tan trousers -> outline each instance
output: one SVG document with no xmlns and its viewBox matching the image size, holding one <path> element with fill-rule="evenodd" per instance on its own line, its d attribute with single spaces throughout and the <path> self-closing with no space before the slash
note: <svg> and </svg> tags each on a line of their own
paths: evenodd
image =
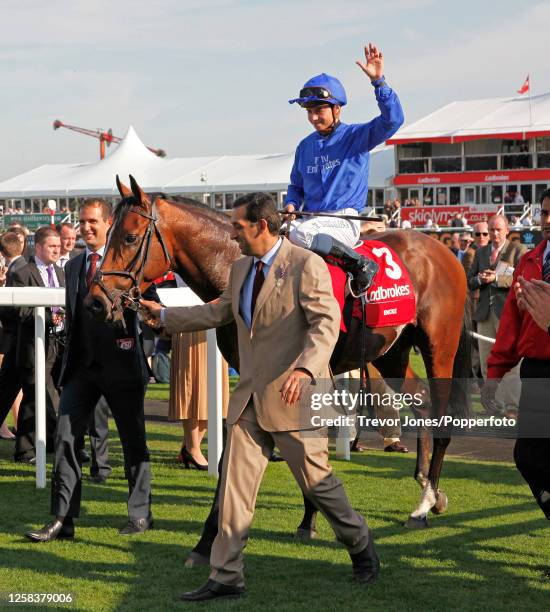
<svg viewBox="0 0 550 612">
<path fill-rule="evenodd" d="M 504 376 L 495 396 L 496 401 L 503 407 L 510 407 L 518 408 L 521 389 L 521 382 L 519 374 L 520 363 Z M 496 338 L 500 321 L 490 308 L 488 320 L 477 323 L 477 330 L 479 334 L 492 338 Z M 479 354 L 482 376 L 486 381 L 487 375 L 487 359 L 491 351 L 493 344 L 483 340 L 479 339 Z"/>
<path fill-rule="evenodd" d="M 212 548 L 210 561 L 212 570 L 210 578 L 221 583 L 238 586 L 244 585 L 243 561 L 243 550 L 246 546 L 255 508 L 257 494 L 273 447 L 277 446 L 303 492 L 324 515 L 332 526 L 338 540 L 344 544 L 350 553 L 362 552 L 368 542 L 368 529 L 364 518 L 352 509 L 341 483 L 333 474 L 328 462 L 328 441 L 325 430 L 317 430 L 318 435 L 314 436 L 312 431 L 267 432 L 259 426 L 253 407 L 249 404 L 238 421 L 233 426 L 229 426 L 222 471 L 218 533 Z"/>
</svg>

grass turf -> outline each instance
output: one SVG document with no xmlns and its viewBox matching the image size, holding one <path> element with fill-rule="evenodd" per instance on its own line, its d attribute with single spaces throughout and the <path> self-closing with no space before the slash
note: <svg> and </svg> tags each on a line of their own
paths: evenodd
<svg viewBox="0 0 550 612">
<path fill-rule="evenodd" d="M 525 484 L 511 464 L 474 462 L 457 459 L 446 459 L 442 484 L 449 497 L 449 509 L 445 515 L 431 518 L 431 530 L 407 531 L 402 525 L 409 511 L 417 504 L 419 490 L 411 478 L 415 457 L 371 452 L 356 456 L 351 463 L 333 460 L 334 469 L 344 482 L 353 506 L 365 514 L 374 530 L 383 570 L 378 581 L 367 589 L 351 584 L 349 555 L 336 542 L 326 520 L 319 519 L 320 538 L 310 544 L 296 544 L 291 535 L 301 519 L 301 496 L 285 464 L 270 464 L 260 491 L 250 541 L 245 553 L 248 593 L 245 599 L 203 605 L 201 609 L 292 610 L 352 610 L 360 607 L 372 610 L 477 610 L 485 608 L 504 610 L 545 609 L 550 597 L 550 580 L 541 579 L 541 566 L 550 566 L 550 533 Z M 83 484 L 83 510 L 74 542 L 56 542 L 45 545 L 27 543 L 22 536 L 25 530 L 42 524 L 48 517 L 49 490 L 35 490 L 32 468 L 11 463 L 12 442 L 0 444 L 0 494 L 2 518 L 0 530 L 0 593 L 16 592 L 73 593 L 76 599 L 68 608 L 79 610 L 173 610 L 185 606 L 174 601 L 178 593 L 201 585 L 208 575 L 207 568 L 183 569 L 186 554 L 195 543 L 211 503 L 215 481 L 202 472 L 184 470 L 172 461 L 181 444 L 180 427 L 148 422 L 148 437 L 152 456 L 155 529 L 135 538 L 122 538 L 116 531 L 125 521 L 126 484 L 123 473 L 120 442 L 112 430 L 110 446 L 114 474 L 105 485 Z"/>
</svg>

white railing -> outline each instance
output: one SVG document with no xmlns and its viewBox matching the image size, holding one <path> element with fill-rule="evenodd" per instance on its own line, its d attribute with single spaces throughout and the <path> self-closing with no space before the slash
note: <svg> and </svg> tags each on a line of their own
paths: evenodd
<svg viewBox="0 0 550 612">
<path fill-rule="evenodd" d="M 45 379 L 45 349 L 46 327 L 45 307 L 65 306 L 65 288 L 27 287 L 1 287 L 0 292 L 0 305 L 18 307 L 34 307 L 35 311 L 35 408 L 36 488 L 46 488 L 46 402 Z M 209 330 L 207 334 L 208 350 L 208 452 L 209 474 L 217 476 L 217 468 L 222 449 L 222 385 L 221 356 L 217 348 L 215 330 Z M 202 303 L 189 288 L 179 288 L 177 289 L 159 289 L 158 293 L 163 303 L 168 306 L 188 306 Z"/>
</svg>

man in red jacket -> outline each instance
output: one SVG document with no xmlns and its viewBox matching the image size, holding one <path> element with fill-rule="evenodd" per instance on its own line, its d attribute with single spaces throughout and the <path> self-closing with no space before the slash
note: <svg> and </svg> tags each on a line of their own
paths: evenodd
<svg viewBox="0 0 550 612">
<path fill-rule="evenodd" d="M 504 375 L 522 359 L 520 374 L 522 385 L 519 407 L 518 436 L 514 451 L 516 466 L 530 487 L 535 498 L 546 517 L 550 521 L 550 412 L 548 405 L 550 370 L 550 334 L 541 332 L 539 325 L 531 314 L 533 307 L 532 288 L 537 286 L 536 280 L 550 282 L 550 189 L 543 193 L 541 200 L 541 220 L 543 240 L 536 248 L 521 257 L 514 274 L 514 291 L 509 292 L 502 314 L 495 344 L 488 359 L 487 382 L 482 391 L 482 403 L 487 408 L 491 408 L 497 385 Z"/>
</svg>

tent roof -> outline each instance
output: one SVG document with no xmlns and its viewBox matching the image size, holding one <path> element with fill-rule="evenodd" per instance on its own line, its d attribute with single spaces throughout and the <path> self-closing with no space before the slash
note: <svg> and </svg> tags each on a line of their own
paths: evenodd
<svg viewBox="0 0 550 612">
<path fill-rule="evenodd" d="M 416 142 L 432 142 L 453 143 L 488 138 L 524 139 L 550 135 L 550 92 L 531 97 L 531 104 L 528 96 L 509 98 L 496 98 L 453 102 L 418 121 L 402 128 L 386 143 L 390 144 L 402 144 Z"/>
<path fill-rule="evenodd" d="M 174 158 L 158 158 L 141 141 L 131 126 L 122 142 L 103 160 L 91 163 L 43 165 L 0 183 L 0 198 L 102 196 L 118 195 L 115 180 L 117 173 L 123 182 L 128 182 L 127 175 L 132 174 L 143 188 L 149 192 L 182 193 L 208 193 L 241 192 L 260 190 L 271 191 L 286 191 L 295 153 L 280 154 L 213 156 Z M 372 151 L 370 177 L 370 186 L 383 187 L 387 179 L 394 174 L 393 147 L 381 146 Z"/>
</svg>

